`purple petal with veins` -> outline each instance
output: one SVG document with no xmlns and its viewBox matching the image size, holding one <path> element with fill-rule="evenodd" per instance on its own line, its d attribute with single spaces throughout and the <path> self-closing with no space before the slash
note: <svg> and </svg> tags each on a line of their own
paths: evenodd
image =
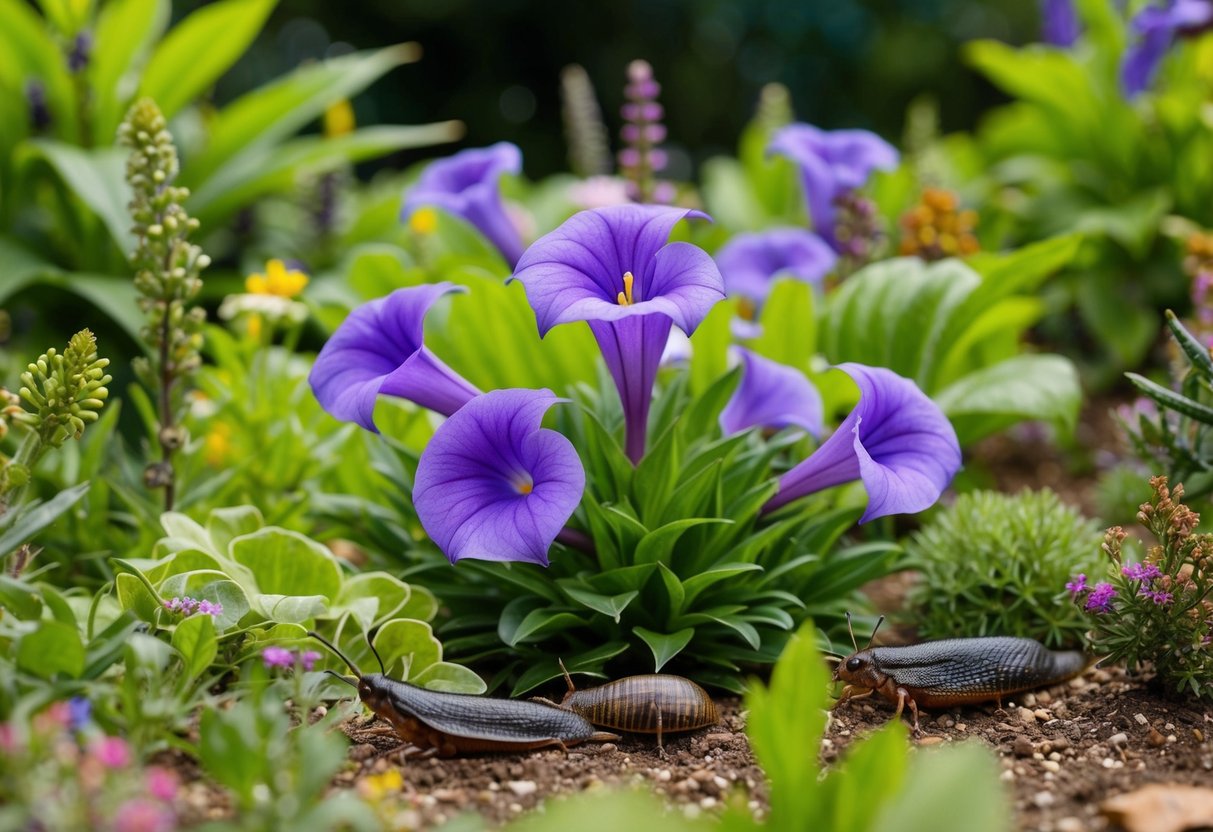
<svg viewBox="0 0 1213 832">
<path fill-rule="evenodd" d="M 739 385 L 720 415 L 719 422 L 724 434 L 733 434 L 754 427 L 772 428 L 776 430 L 795 425 L 817 437 L 822 431 L 823 407 L 821 397 L 816 388 L 802 372 L 743 348 L 736 348 L 742 362 L 742 375 Z"/>
</svg>

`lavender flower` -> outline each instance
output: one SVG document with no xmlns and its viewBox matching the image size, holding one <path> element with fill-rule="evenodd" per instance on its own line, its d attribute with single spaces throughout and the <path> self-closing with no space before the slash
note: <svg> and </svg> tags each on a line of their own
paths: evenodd
<svg viewBox="0 0 1213 832">
<path fill-rule="evenodd" d="M 1046 43 L 1057 47 L 1068 48 L 1076 42 L 1081 33 L 1081 25 L 1074 7 L 1074 0 L 1039 0 L 1042 18 L 1042 40 Z"/>
<path fill-rule="evenodd" d="M 222 615 L 223 611 L 222 603 L 217 602 L 213 602 L 206 600 L 201 600 L 197 607 L 198 614 L 207 614 L 216 617 Z"/>
<path fill-rule="evenodd" d="M 419 459 L 413 493 L 414 508 L 427 533 L 454 564 L 461 558 L 532 562 L 547 566 L 547 551 L 578 504 L 584 491 L 585 473 L 573 445 L 561 434 L 540 427 L 544 413 L 559 400 L 550 390 L 503 389 L 477 396 L 438 428 Z"/>
<path fill-rule="evenodd" d="M 1079 573 L 1069 582 L 1065 583 L 1065 589 L 1075 596 L 1087 590 L 1088 589 L 1087 580 L 1087 576 L 1083 573 Z"/>
<path fill-rule="evenodd" d="M 778 429 L 794 425 L 803 429 L 815 437 L 820 435 L 822 428 L 822 400 L 816 388 L 800 371 L 742 348 L 736 348 L 744 367 L 739 386 L 721 413 L 718 421 L 725 435 L 739 432 L 755 426 Z"/>
<path fill-rule="evenodd" d="M 78 74 L 87 68 L 92 54 L 93 46 L 93 37 L 89 31 L 81 31 L 75 37 L 67 57 L 68 70 L 73 74 Z"/>
<path fill-rule="evenodd" d="M 840 253 L 836 231 L 836 212 L 838 202 L 848 194 L 863 186 L 875 170 L 891 170 L 897 166 L 900 157 L 894 148 L 875 134 L 861 130 L 824 131 L 805 123 L 794 123 L 777 131 L 770 142 L 768 152 L 786 156 L 799 167 L 810 214 L 815 231 Z"/>
<path fill-rule="evenodd" d="M 1173 602 L 1173 594 L 1165 591 L 1148 591 L 1144 590 L 1139 591 L 1139 596 L 1148 598 L 1154 602 L 1157 606 L 1165 606 Z"/>
<path fill-rule="evenodd" d="M 506 211 L 500 195 L 499 181 L 502 174 L 519 174 L 522 166 L 521 151 L 513 144 L 502 142 L 486 148 L 463 150 L 450 157 L 433 162 L 423 173 L 416 184 L 407 192 L 401 214 L 401 220 L 406 223 L 413 213 L 424 206 L 433 206 L 471 223 L 498 249 L 512 268 L 523 251 L 523 244 L 518 230 Z"/>
<path fill-rule="evenodd" d="M 423 321 L 433 303 L 446 293 L 465 290 L 450 283 L 442 282 L 398 289 L 384 298 L 372 301 L 354 310 L 322 348 L 309 375 L 309 382 L 318 401 L 325 410 L 339 420 L 355 422 L 368 430 L 378 432 L 373 420 L 373 412 L 377 395 L 384 394 L 405 398 L 448 417 L 480 392 L 423 346 Z"/>
<path fill-rule="evenodd" d="M 722 278 L 713 260 L 701 249 L 686 242 L 667 242 L 672 228 L 684 218 L 710 219 L 702 212 L 659 206 L 625 205 L 580 212 L 537 241 L 524 253 L 513 276 L 525 285 L 528 300 L 535 312 L 541 337 L 557 324 L 588 320 L 621 397 L 626 424 L 626 452 L 635 463 L 644 455 L 648 415 L 657 368 L 673 324 L 690 335 L 715 303 L 724 297 Z"/>
<path fill-rule="evenodd" d="M 1122 574 L 1129 579 L 1141 581 L 1151 581 L 1161 575 L 1161 572 L 1155 564 L 1138 564 L 1131 564 L 1122 568 Z"/>
<path fill-rule="evenodd" d="M 77 731 L 81 730 L 90 722 L 91 718 L 92 706 L 90 700 L 82 696 L 74 696 L 68 702 L 68 725 L 70 730 Z"/>
<path fill-rule="evenodd" d="M 1108 582 L 1099 582 L 1091 591 L 1085 603 L 1085 609 L 1089 612 L 1101 614 L 1111 612 L 1113 608 L 1112 602 L 1117 593 L 1115 588 Z"/>
<path fill-rule="evenodd" d="M 29 117 L 29 122 L 34 133 L 43 133 L 51 126 L 53 119 L 49 106 L 44 84 L 36 79 L 30 79 L 25 85 L 25 94 Z"/>
<path fill-rule="evenodd" d="M 1132 18 L 1131 27 L 1136 39 L 1124 53 L 1121 66 L 1121 88 L 1127 97 L 1134 98 L 1149 87 L 1161 62 L 1179 36 L 1191 37 L 1203 32 L 1213 25 L 1213 3 L 1208 0 L 1164 0 L 1161 4 L 1145 6 Z"/>
<path fill-rule="evenodd" d="M 860 522 L 866 522 L 888 514 L 920 512 L 934 503 L 960 467 L 961 457 L 958 439 L 945 414 L 912 382 L 887 369 L 849 363 L 836 366 L 852 377 L 860 388 L 859 402 L 838 428 L 816 451 L 781 477 L 777 494 L 762 509 L 767 513 L 805 495 L 860 478 L 869 496 L 869 504 Z"/>
<path fill-rule="evenodd" d="M 316 651 L 308 651 L 300 652 L 299 661 L 303 669 L 308 672 L 312 671 L 317 661 L 322 658 L 322 654 Z"/>
<path fill-rule="evenodd" d="M 293 666 L 295 661 L 294 654 L 289 649 L 273 646 L 262 649 L 262 659 L 264 664 L 267 669 L 280 668 L 288 668 Z"/>
<path fill-rule="evenodd" d="M 196 599 L 187 596 L 185 597 L 177 597 L 164 601 L 163 605 L 169 612 L 189 616 L 196 612 L 200 602 Z"/>
<path fill-rule="evenodd" d="M 741 296 L 753 302 L 756 308 L 765 300 L 776 278 L 785 275 L 819 287 L 837 260 L 837 256 L 828 244 L 812 232 L 798 228 L 773 228 L 766 231 L 736 235 L 717 252 L 715 258 L 722 275 L 726 292 L 730 296 Z"/>
<path fill-rule="evenodd" d="M 630 198 L 641 203 L 669 203 L 673 197 L 673 189 L 669 182 L 658 182 L 654 175 L 666 167 L 667 155 L 656 147 L 666 138 L 666 127 L 661 123 L 664 113 L 662 106 L 657 101 L 661 86 L 655 81 L 650 63 L 635 59 L 627 68 L 628 83 L 625 87 L 626 102 L 621 109 L 625 123 L 620 132 L 625 146 L 619 153 L 618 159 L 622 174 L 628 181 Z"/>
</svg>

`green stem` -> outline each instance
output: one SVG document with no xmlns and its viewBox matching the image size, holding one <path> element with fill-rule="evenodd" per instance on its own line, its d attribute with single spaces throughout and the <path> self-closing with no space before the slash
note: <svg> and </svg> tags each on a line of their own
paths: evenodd
<svg viewBox="0 0 1213 832">
<path fill-rule="evenodd" d="M 27 434 L 13 457 L 6 466 L 6 468 L 18 465 L 23 466 L 27 472 L 27 479 L 23 484 L 10 488 L 6 477 L 0 477 L 0 516 L 4 515 L 10 506 L 19 506 L 22 502 L 32 480 L 33 469 L 46 448 L 39 433 L 32 429 Z"/>
</svg>

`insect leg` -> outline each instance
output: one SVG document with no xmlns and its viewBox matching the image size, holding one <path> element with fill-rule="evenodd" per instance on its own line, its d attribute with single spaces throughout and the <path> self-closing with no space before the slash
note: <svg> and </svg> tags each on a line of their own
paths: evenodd
<svg viewBox="0 0 1213 832">
<path fill-rule="evenodd" d="M 662 713 L 655 700 L 650 703 L 650 708 L 656 717 L 656 729 L 658 749 L 660 756 L 664 758 L 666 755 L 663 744 L 663 730 Z"/>
</svg>

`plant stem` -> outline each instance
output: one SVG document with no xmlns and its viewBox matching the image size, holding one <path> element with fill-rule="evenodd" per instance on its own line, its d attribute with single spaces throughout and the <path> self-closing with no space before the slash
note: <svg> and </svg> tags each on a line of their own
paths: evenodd
<svg viewBox="0 0 1213 832">
<path fill-rule="evenodd" d="M 578 550 L 593 557 L 597 557 L 597 553 L 596 548 L 592 539 L 582 531 L 566 526 L 560 530 L 556 537 L 556 540 L 568 547 Z"/>
<path fill-rule="evenodd" d="M 161 323 L 160 354 L 160 389 L 159 393 L 160 429 L 158 436 L 161 447 L 161 457 L 165 467 L 166 477 L 164 488 L 165 511 L 173 511 L 175 497 L 175 476 L 172 465 L 173 448 L 167 440 L 173 435 L 173 417 L 171 395 L 171 389 L 174 382 L 170 354 L 171 327 L 170 322 L 171 301 L 166 300 L 163 318 Z"/>
</svg>

